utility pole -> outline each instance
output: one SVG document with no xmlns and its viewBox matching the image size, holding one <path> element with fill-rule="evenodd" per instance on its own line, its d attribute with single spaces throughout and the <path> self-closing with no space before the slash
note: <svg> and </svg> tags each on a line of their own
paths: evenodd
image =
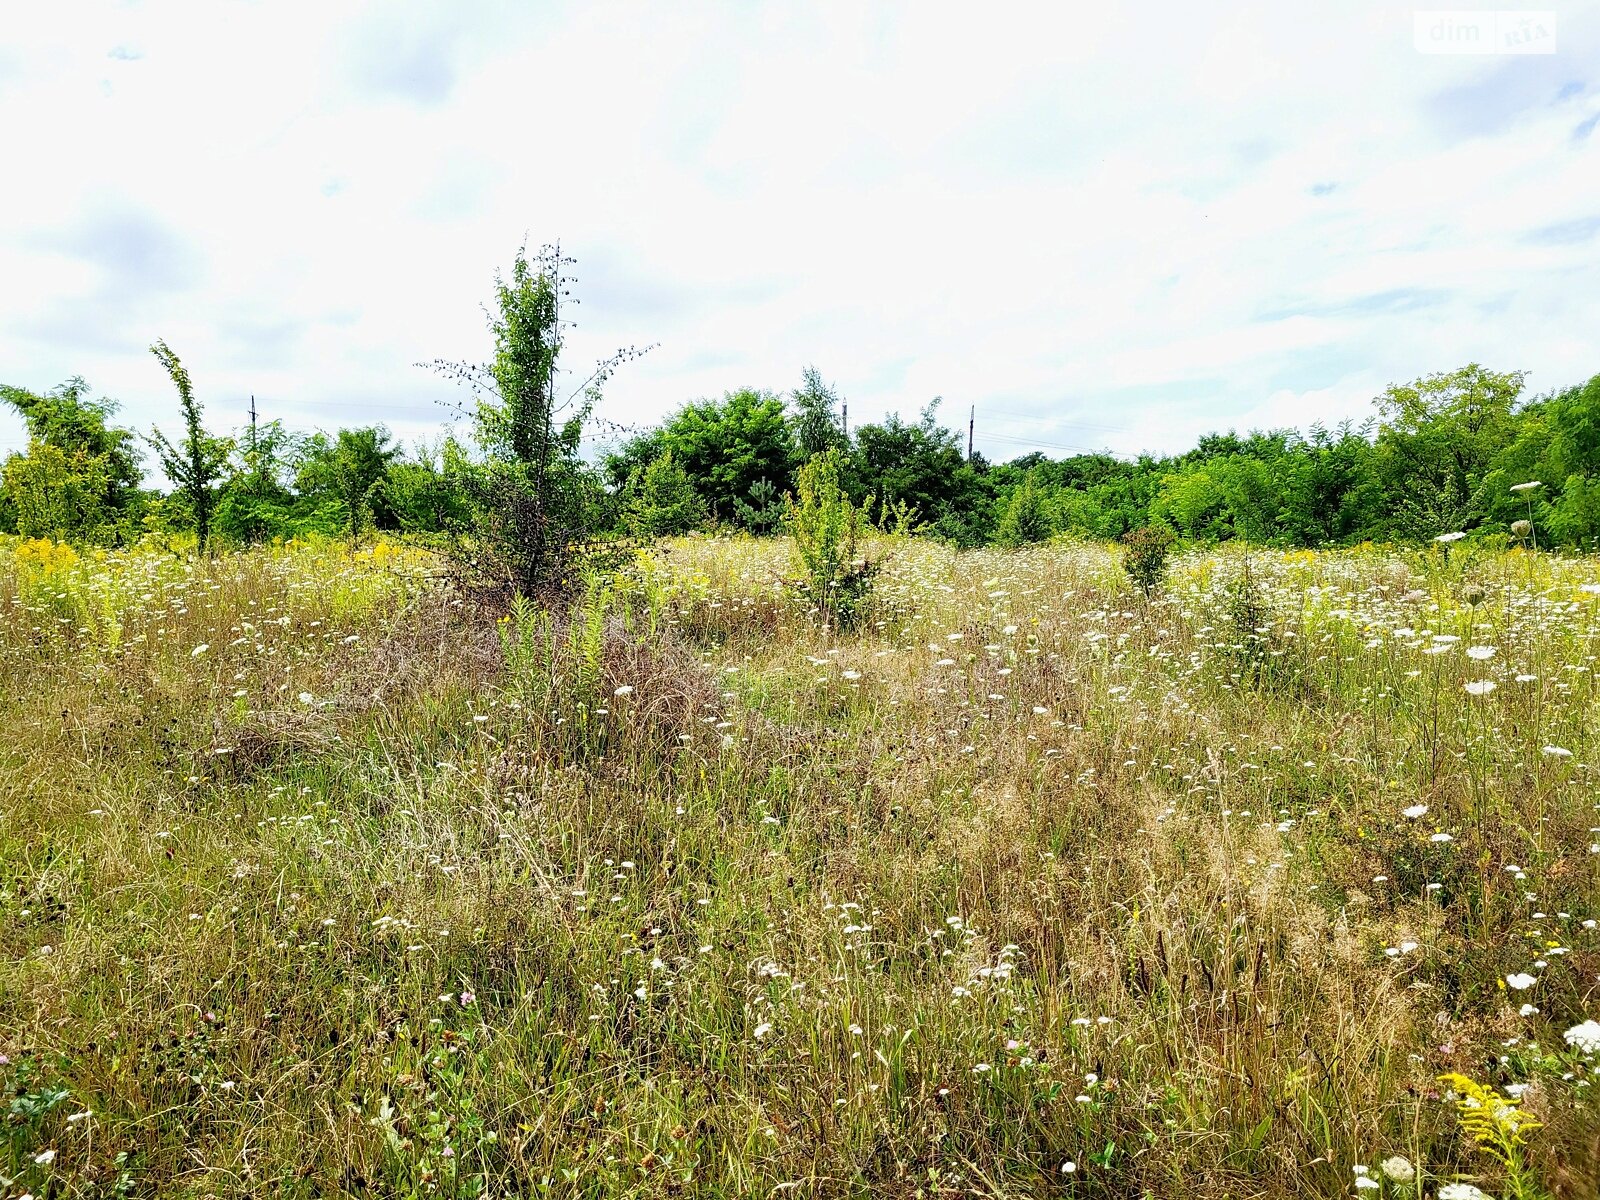
<svg viewBox="0 0 1600 1200">
<path fill-rule="evenodd" d="M 967 449 L 967 460 L 970 465 L 973 459 L 975 418 L 975 404 L 969 408 L 969 423 Z"/>
<path fill-rule="evenodd" d="M 249 469 L 252 474 L 258 477 L 256 482 L 260 482 L 259 477 L 261 472 L 258 448 L 257 419 L 257 409 L 255 397 L 251 393 L 249 416 L 250 421 L 249 430 Z"/>
<path fill-rule="evenodd" d="M 848 418 L 848 405 L 847 401 L 842 404 L 842 430 L 845 441 L 848 442 L 849 435 Z"/>
</svg>

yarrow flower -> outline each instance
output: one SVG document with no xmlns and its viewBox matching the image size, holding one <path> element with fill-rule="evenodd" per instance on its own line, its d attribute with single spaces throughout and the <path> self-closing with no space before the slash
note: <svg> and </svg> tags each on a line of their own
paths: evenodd
<svg viewBox="0 0 1600 1200">
<path fill-rule="evenodd" d="M 1402 815 L 1409 819 L 1417 819 L 1424 815 L 1429 811 L 1429 807 L 1424 804 L 1416 804 L 1407 807 L 1402 810 Z"/>
<path fill-rule="evenodd" d="M 1437 1193 L 1438 1200 L 1493 1200 L 1487 1194 L 1474 1185 L 1460 1182 L 1444 1184 Z"/>
<path fill-rule="evenodd" d="M 1517 990 L 1525 990 L 1533 986 L 1538 982 L 1536 977 L 1526 973 L 1514 973 L 1505 976 L 1505 983 L 1511 988 Z"/>
</svg>

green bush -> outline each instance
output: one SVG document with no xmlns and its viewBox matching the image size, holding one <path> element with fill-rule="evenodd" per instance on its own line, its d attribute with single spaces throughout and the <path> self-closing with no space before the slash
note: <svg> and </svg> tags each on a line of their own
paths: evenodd
<svg viewBox="0 0 1600 1200">
<path fill-rule="evenodd" d="M 1002 546 L 1013 548 L 1047 541 L 1056 530 L 1048 496 L 1040 485 L 1035 471 L 1029 471 L 1012 493 L 999 521 L 995 540 Z"/>
<path fill-rule="evenodd" d="M 841 452 L 835 448 L 812 457 L 796 474 L 798 500 L 788 500 L 787 523 L 803 568 L 802 590 L 830 625 L 852 626 L 863 614 L 877 567 L 864 556 L 865 512 L 872 507 L 873 498 L 869 496 L 859 508 L 852 503 L 840 482 Z"/>
<path fill-rule="evenodd" d="M 683 534 L 700 526 L 706 519 L 706 507 L 688 475 L 670 450 L 643 468 L 634 471 L 625 491 L 623 505 L 623 524 L 631 536 L 644 539 Z"/>
</svg>

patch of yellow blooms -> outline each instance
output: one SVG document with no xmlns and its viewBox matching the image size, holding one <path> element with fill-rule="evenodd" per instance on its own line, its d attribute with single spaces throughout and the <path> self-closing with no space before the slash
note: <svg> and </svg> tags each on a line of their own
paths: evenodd
<svg viewBox="0 0 1600 1200">
<path fill-rule="evenodd" d="M 37 580 L 67 571 L 80 560 L 77 554 L 69 544 L 53 542 L 46 538 L 22 539 L 15 548 L 14 557 L 19 572 Z"/>
</svg>

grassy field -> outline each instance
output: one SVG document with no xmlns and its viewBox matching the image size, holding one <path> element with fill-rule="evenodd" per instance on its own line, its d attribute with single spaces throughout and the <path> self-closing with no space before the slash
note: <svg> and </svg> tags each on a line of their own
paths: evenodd
<svg viewBox="0 0 1600 1200">
<path fill-rule="evenodd" d="M 1600 1195 L 1600 1125 L 1588 1084 L 1600 1047 L 1600 847 L 1599 564 L 1511 552 L 1216 553 L 1176 558 L 1165 591 L 1147 603 L 1101 546 L 960 554 L 928 543 L 886 544 L 872 612 L 859 630 L 831 634 L 783 586 L 793 569 L 784 542 L 684 541 L 662 545 L 558 615 L 519 605 L 508 616 L 453 592 L 423 553 L 399 547 L 288 546 L 189 563 L 154 551 L 79 556 L 38 542 L 0 548 L 0 1103 L 0 1196 L 917 1196 L 1246 1197 Z"/>
</svg>

